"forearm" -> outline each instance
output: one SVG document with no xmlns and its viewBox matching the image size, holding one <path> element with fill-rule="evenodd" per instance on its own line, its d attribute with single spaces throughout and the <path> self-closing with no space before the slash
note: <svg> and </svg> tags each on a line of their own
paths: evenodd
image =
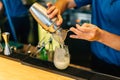
<svg viewBox="0 0 120 80">
<path fill-rule="evenodd" d="M 66 9 L 75 7 L 76 5 L 74 1 L 75 0 L 66 0 L 60 1 L 62 0 L 57 0 L 57 2 L 55 4 L 56 7 L 61 10 L 60 14 L 62 14 Z"/>
<path fill-rule="evenodd" d="M 120 51 L 120 36 L 107 32 L 103 30 L 101 30 L 100 36 L 98 40 L 98 42 L 100 42 L 116 50 Z"/>
</svg>

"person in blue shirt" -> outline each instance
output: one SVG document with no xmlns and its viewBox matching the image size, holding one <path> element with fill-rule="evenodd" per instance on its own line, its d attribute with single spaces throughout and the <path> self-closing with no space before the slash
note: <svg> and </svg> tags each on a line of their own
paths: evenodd
<svg viewBox="0 0 120 80">
<path fill-rule="evenodd" d="M 70 30 L 75 34 L 71 34 L 70 37 L 70 38 L 81 39 L 87 40 L 91 42 L 91 49 L 93 53 L 92 62 L 92 66 L 91 68 L 95 71 L 101 72 L 107 74 L 113 75 L 115 76 L 119 76 L 120 78 L 120 14 L 120 0 L 57 0 L 55 4 L 47 3 L 48 8 L 47 13 L 49 16 L 49 18 L 52 18 L 57 17 L 58 19 L 56 22 L 56 23 L 59 27 L 62 23 L 63 21 L 61 14 L 68 8 L 78 8 L 85 5 L 89 4 L 91 5 L 92 15 L 92 22 L 90 23 L 85 23 L 82 25 L 76 24 L 75 26 L 77 27 L 71 27 Z"/>
<path fill-rule="evenodd" d="M 7 17 L 7 21 L 5 23 L 4 27 L 2 28 L 2 32 L 7 32 L 5 31 L 10 32 L 11 36 L 10 34 L 10 40 L 13 41 L 14 41 L 13 33 L 10 26 L 11 26 L 10 23 L 9 19 L 8 18 L 8 14 L 9 14 L 10 20 L 11 18 L 11 22 L 13 25 L 15 34 L 16 34 L 18 42 L 22 43 L 26 43 L 27 45 L 28 41 L 28 37 L 30 29 L 30 21 L 28 7 L 22 3 L 22 0 L 5 0 L 3 3 L 3 0 L 1 0 L 4 8 L 4 12 L 6 17 Z M 8 13 L 7 15 L 7 10 L 8 12 Z M 6 3 L 6 7 L 5 5 Z"/>
</svg>

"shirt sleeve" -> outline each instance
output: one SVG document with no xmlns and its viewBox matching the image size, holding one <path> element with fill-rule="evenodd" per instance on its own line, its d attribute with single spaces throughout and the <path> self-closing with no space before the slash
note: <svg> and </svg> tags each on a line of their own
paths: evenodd
<svg viewBox="0 0 120 80">
<path fill-rule="evenodd" d="M 77 8 L 78 8 L 85 5 L 90 4 L 91 4 L 91 0 L 74 0 L 77 6 Z"/>
</svg>

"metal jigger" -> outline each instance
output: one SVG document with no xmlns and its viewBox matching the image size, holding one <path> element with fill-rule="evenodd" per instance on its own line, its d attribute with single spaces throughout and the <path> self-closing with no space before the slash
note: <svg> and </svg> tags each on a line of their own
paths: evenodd
<svg viewBox="0 0 120 80">
<path fill-rule="evenodd" d="M 1 34 L 3 35 L 2 36 L 5 42 L 4 55 L 10 55 L 11 53 L 9 45 L 9 39 L 10 33 L 9 32 L 5 32 Z"/>
</svg>

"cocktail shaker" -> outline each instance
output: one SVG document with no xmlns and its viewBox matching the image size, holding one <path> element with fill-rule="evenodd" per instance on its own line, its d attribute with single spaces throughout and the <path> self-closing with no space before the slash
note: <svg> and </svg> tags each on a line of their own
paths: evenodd
<svg viewBox="0 0 120 80">
<path fill-rule="evenodd" d="M 30 8 L 29 10 L 32 15 L 37 22 L 47 31 L 50 32 L 55 32 L 59 27 L 56 26 L 55 22 L 57 19 L 58 18 L 50 19 L 47 14 L 47 10 L 44 6 L 39 3 L 35 2 Z M 51 27 L 51 25 L 52 25 L 52 26 Z"/>
<path fill-rule="evenodd" d="M 64 30 L 60 27 L 57 26 L 55 22 L 56 22 L 57 18 L 56 17 L 52 19 L 49 18 L 47 14 L 47 10 L 44 6 L 39 3 L 35 2 L 30 8 L 29 10 L 32 15 L 36 21 L 40 24 L 42 28 L 51 33 L 53 33 L 53 35 L 54 39 L 58 41 L 60 44 L 62 42 L 63 43 L 65 39 L 68 32 L 68 30 Z"/>
</svg>

